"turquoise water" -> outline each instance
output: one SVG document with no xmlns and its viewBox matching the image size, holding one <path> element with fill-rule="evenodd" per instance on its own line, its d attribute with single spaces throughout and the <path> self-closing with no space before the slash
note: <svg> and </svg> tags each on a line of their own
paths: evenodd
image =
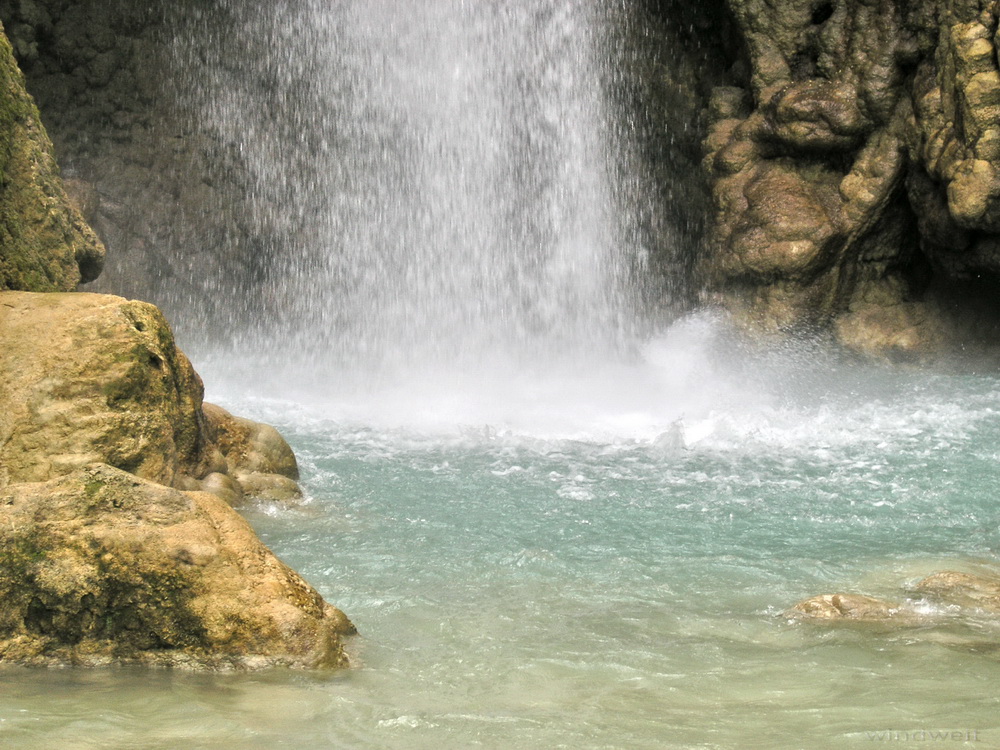
<svg viewBox="0 0 1000 750">
<path fill-rule="evenodd" d="M 640 369 L 580 373 L 576 381 L 508 383 L 502 399 L 496 383 L 477 382 L 491 398 L 444 387 L 409 389 L 409 412 L 399 391 L 363 402 L 354 394 L 318 393 L 312 401 L 247 395 L 238 384 L 212 395 L 237 411 L 278 424 L 298 452 L 309 500 L 298 509 L 256 505 L 245 512 L 270 547 L 352 617 L 362 634 L 348 644 L 355 667 L 340 673 L 190 674 L 133 670 L 0 670 L 0 747 L 29 748 L 852 748 L 887 742 L 928 740 L 923 731 L 954 731 L 943 744 L 1000 748 L 998 623 L 936 610 L 927 626 L 912 629 L 826 628 L 790 623 L 781 612 L 804 596 L 846 590 L 901 599 L 904 587 L 934 570 L 999 568 L 1000 378 L 981 374 L 939 374 L 864 368 L 814 354 L 716 362 L 653 348 Z"/>
</svg>

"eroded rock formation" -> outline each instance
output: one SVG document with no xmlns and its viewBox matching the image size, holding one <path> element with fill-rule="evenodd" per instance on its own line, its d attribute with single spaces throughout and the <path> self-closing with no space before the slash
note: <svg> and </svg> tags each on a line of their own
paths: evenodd
<svg viewBox="0 0 1000 750">
<path fill-rule="evenodd" d="M 0 658 L 30 663 L 100 664 L 112 660 L 179 666 L 336 666 L 345 663 L 338 636 L 353 629 L 345 617 L 271 554 L 230 506 L 250 496 L 282 501 L 299 497 L 295 456 L 276 430 L 202 403 L 202 382 L 174 341 L 168 326 L 155 306 L 112 296 L 80 293 L 0 292 L 0 516 Z"/>
<path fill-rule="evenodd" d="M 348 620 L 263 545 L 243 518 L 214 495 L 201 492 L 181 492 L 102 464 L 93 464 L 44 483 L 19 483 L 0 489 L 0 659 L 30 664 L 95 665 L 125 663 L 187 667 L 333 667 L 347 664 L 338 636 L 354 631 Z"/>
<path fill-rule="evenodd" d="M 889 0 L 792 0 L 778 4 L 759 0 L 728 0 L 731 17 L 742 41 L 746 75 L 734 72 L 734 86 L 716 88 L 710 101 L 713 121 L 706 145 L 716 207 L 715 249 L 703 263 L 711 289 L 750 326 L 771 330 L 829 329 L 851 349 L 908 358 L 940 350 L 947 343 L 996 341 L 996 307 L 990 298 L 1000 276 L 1000 201 L 1000 78 L 996 52 L 997 3 L 977 0 L 931 0 L 904 4 Z"/>
</svg>

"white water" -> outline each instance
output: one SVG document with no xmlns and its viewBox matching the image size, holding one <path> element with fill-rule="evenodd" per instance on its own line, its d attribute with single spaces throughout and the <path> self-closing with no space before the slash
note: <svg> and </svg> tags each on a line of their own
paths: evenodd
<svg viewBox="0 0 1000 750">
<path fill-rule="evenodd" d="M 558 0 L 476 3 L 453 0 L 410 0 L 406 2 L 304 2 L 246 13 L 233 4 L 234 24 L 225 24 L 209 45 L 248 45 L 240 65 L 198 66 L 202 124 L 218 141 L 234 144 L 251 175 L 252 208 L 261 227 L 277 239 L 258 262 L 267 270 L 248 307 L 233 299 L 233 336 L 250 348 L 267 349 L 275 358 L 331 372 L 336 379 L 409 378 L 412 371 L 519 370 L 542 360 L 572 367 L 617 357 L 632 345 L 644 323 L 635 300 L 647 257 L 636 226 L 649 198 L 635 192 L 635 168 L 629 134 L 607 92 L 613 77 L 612 9 L 601 3 Z M 205 38 L 179 42 L 179 56 L 200 59 Z"/>
</svg>

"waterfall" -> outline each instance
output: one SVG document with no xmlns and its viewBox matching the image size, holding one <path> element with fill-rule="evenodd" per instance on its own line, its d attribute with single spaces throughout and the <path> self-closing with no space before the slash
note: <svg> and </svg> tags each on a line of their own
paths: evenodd
<svg viewBox="0 0 1000 750">
<path fill-rule="evenodd" d="M 247 171 L 248 207 L 261 238 L 245 303 L 233 302 L 232 333 L 248 348 L 295 360 L 301 367 L 390 377 L 423 369 L 520 368 L 541 362 L 573 363 L 617 356 L 635 343 L 643 325 L 639 302 L 648 252 L 637 225 L 636 158 L 628 129 L 611 97 L 614 13 L 598 0 L 514 0 L 494 4 L 456 0 L 349 0 L 288 2 L 248 9 L 226 2 L 195 23 L 212 23 L 213 32 L 177 41 L 181 56 L 198 60 L 198 118 L 215 142 L 225 144 Z"/>
</svg>

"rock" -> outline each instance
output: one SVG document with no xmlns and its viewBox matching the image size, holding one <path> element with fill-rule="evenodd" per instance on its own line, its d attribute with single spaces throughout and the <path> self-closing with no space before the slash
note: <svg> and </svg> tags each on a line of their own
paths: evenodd
<svg viewBox="0 0 1000 750">
<path fill-rule="evenodd" d="M 214 495 L 231 506 L 238 506 L 243 498 L 243 489 L 241 484 L 233 478 L 223 473 L 213 472 L 207 475 L 198 483 L 200 490 Z"/>
<path fill-rule="evenodd" d="M 914 586 L 914 592 L 945 603 L 967 608 L 973 608 L 1000 614 L 1000 577 L 977 575 L 952 571 L 941 571 L 925 578 Z"/>
<path fill-rule="evenodd" d="M 205 403 L 204 408 L 210 439 L 217 444 L 227 461 L 232 472 L 247 474 L 254 473 L 277 474 L 296 481 L 299 477 L 298 466 L 293 452 L 287 443 L 273 427 L 234 416 L 224 409 L 213 404 Z"/>
<path fill-rule="evenodd" d="M 171 331 L 155 306 L 108 295 L 7 292 L 0 293 L 0 413 L 0 487 L 11 483 L 45 481 L 95 461 L 105 463 L 170 487 L 187 478 L 200 479 L 220 468 L 204 427 L 202 409 L 203 384 L 182 352 L 176 348 Z"/>
<path fill-rule="evenodd" d="M 883 623 L 891 621 L 901 624 L 913 620 L 913 615 L 897 605 L 878 599 L 858 594 L 838 593 L 815 596 L 798 603 L 785 612 L 785 616 L 791 619 L 818 621 L 842 621 Z"/>
<path fill-rule="evenodd" d="M 297 574 L 278 560 L 261 542 L 238 514 L 213 495 L 197 492 L 186 493 L 156 484 L 103 464 L 93 464 L 48 482 L 11 484 L 0 491 L 0 660 L 25 664 L 98 665 L 114 662 L 195 668 L 302 667 L 338 667 L 347 664 L 339 636 L 355 631 L 346 616 L 331 606 Z"/>
<path fill-rule="evenodd" d="M 294 501 L 302 496 L 297 484 L 298 466 L 292 449 L 273 427 L 237 417 L 222 408 L 202 402 L 203 385 L 184 354 L 174 344 L 172 332 L 154 306 L 107 295 L 0 292 L 0 405 L 0 487 L 11 483 L 44 481 L 93 462 L 106 463 L 152 481 L 180 489 L 208 491 L 234 505 L 245 495 L 278 501 Z"/>
<path fill-rule="evenodd" d="M 0 290 L 71 291 L 80 283 L 96 278 L 102 269 L 105 251 L 101 242 L 66 196 L 54 158 L 52 145 L 41 123 L 37 107 L 25 90 L 23 77 L 14 60 L 11 46 L 0 26 Z"/>
<path fill-rule="evenodd" d="M 706 104 L 710 121 L 705 164 L 713 182 L 715 208 L 713 244 L 701 263 L 713 299 L 721 301 L 744 328 L 822 331 L 847 348 L 873 358 L 931 359 L 952 351 L 990 350 L 966 321 L 982 318 L 979 297 L 994 294 L 1000 275 L 1000 99 L 995 10 L 982 5 L 929 0 L 901 5 L 884 0 L 845 0 L 835 3 L 728 0 L 726 9 L 745 44 L 747 78 L 722 84 Z"/>
<path fill-rule="evenodd" d="M 258 500 L 293 505 L 302 500 L 303 496 L 302 490 L 295 481 L 279 474 L 255 472 L 251 473 L 238 473 L 235 478 L 239 485 L 244 496 Z"/>
</svg>

